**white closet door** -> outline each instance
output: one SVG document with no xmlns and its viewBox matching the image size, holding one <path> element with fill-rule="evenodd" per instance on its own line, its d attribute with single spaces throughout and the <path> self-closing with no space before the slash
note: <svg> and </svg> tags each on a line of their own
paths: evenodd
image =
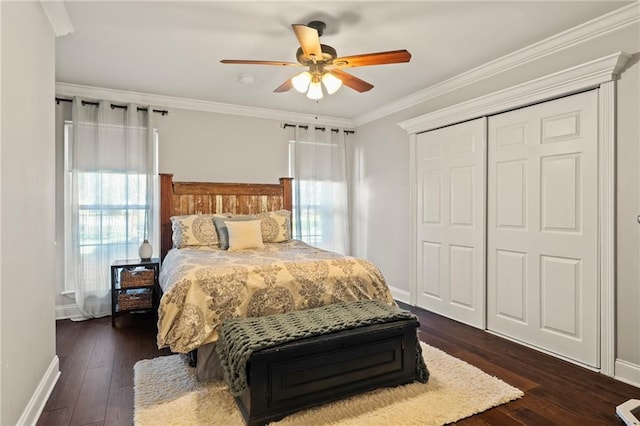
<svg viewBox="0 0 640 426">
<path fill-rule="evenodd" d="M 485 328 L 485 242 L 484 238 L 485 206 L 486 118 L 476 120 L 424 133 L 418 135 L 416 143 L 417 199 L 417 302 L 419 306 L 440 314 L 480 328 Z"/>
<path fill-rule="evenodd" d="M 489 117 L 488 148 L 487 289 L 487 320 L 489 329 L 594 367 L 599 367 L 599 290 L 597 262 L 597 129 L 597 91 L 591 91 Z"/>
</svg>

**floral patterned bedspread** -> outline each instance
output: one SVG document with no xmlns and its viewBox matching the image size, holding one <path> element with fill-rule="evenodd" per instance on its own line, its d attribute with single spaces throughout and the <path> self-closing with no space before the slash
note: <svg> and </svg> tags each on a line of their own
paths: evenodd
<svg viewBox="0 0 640 426">
<path fill-rule="evenodd" d="M 365 260 L 341 255 L 312 247 L 300 241 L 293 240 L 283 243 L 265 243 L 265 249 L 231 252 L 217 248 L 203 247 L 172 249 L 163 261 L 160 276 L 160 284 L 164 293 L 160 301 L 157 342 L 159 348 L 169 346 L 172 351 L 185 353 L 218 339 L 218 328 L 225 319 L 237 317 L 254 317 L 312 308 L 338 302 L 372 299 L 382 300 L 391 305 L 395 303 L 383 276 L 377 267 Z"/>
</svg>

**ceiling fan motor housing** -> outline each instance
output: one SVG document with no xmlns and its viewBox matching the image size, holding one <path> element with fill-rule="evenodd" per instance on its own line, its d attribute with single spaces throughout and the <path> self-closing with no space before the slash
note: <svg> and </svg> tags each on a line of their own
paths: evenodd
<svg viewBox="0 0 640 426">
<path fill-rule="evenodd" d="M 332 47 L 327 45 L 321 44 L 322 58 L 316 58 L 316 62 L 321 62 L 325 64 L 330 64 L 337 56 L 336 50 Z M 298 48 L 296 52 L 296 56 L 299 63 L 306 66 L 310 65 L 315 62 L 305 56 L 302 50 L 302 48 Z"/>
</svg>

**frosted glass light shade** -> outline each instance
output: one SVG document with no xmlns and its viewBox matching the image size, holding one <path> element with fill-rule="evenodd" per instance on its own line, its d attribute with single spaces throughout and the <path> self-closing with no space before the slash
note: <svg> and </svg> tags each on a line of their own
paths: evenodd
<svg viewBox="0 0 640 426">
<path fill-rule="evenodd" d="M 320 99 L 323 97 L 322 88 L 320 81 L 315 81 L 317 82 L 311 82 L 307 93 L 307 97 L 311 99 L 316 100 Z"/>
<path fill-rule="evenodd" d="M 331 73 L 327 72 L 322 77 L 322 82 L 326 89 L 328 94 L 333 94 L 342 86 L 342 81 Z"/>
<path fill-rule="evenodd" d="M 144 261 L 149 261 L 151 258 L 153 252 L 153 248 L 146 238 L 139 248 L 139 255 L 141 260 Z"/>
<path fill-rule="evenodd" d="M 301 93 L 305 93 L 307 90 L 312 79 L 312 75 L 307 71 L 305 71 L 293 77 L 291 80 L 294 89 Z"/>
</svg>

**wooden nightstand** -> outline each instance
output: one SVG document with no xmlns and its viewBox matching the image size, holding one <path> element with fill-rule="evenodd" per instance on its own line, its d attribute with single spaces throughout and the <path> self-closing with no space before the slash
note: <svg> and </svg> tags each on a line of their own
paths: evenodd
<svg viewBox="0 0 640 426">
<path fill-rule="evenodd" d="M 157 299 L 159 295 L 159 288 L 158 279 L 160 266 L 160 262 L 159 258 L 153 258 L 148 261 L 143 261 L 139 259 L 115 260 L 111 266 L 111 294 L 112 326 L 115 326 L 116 317 L 121 313 L 130 312 L 155 311 L 157 308 Z"/>
</svg>

